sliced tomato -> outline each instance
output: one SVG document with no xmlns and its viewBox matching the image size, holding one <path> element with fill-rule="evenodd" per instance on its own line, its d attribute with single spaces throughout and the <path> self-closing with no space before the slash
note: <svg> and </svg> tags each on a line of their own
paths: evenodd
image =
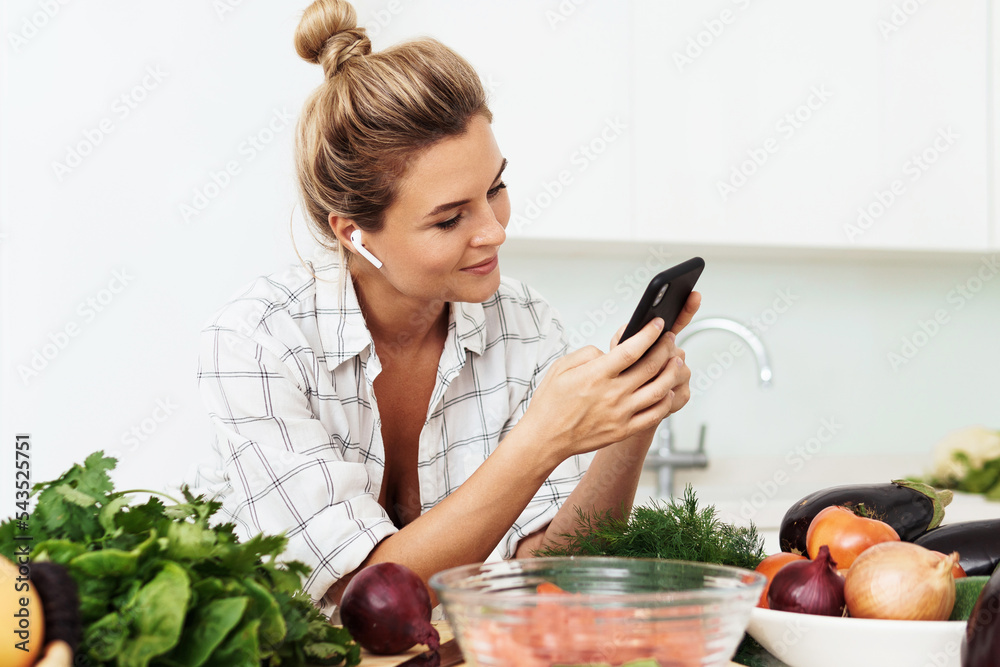
<svg viewBox="0 0 1000 667">
<path fill-rule="evenodd" d="M 569 594 L 563 589 L 554 583 L 548 582 L 542 582 L 536 586 L 536 592 L 539 594 Z"/>
</svg>

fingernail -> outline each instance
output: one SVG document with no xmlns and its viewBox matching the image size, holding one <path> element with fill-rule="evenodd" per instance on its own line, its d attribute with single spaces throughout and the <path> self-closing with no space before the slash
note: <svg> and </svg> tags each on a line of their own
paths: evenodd
<svg viewBox="0 0 1000 667">
<path fill-rule="evenodd" d="M 676 335 L 671 331 L 666 333 L 667 338 L 668 337 L 671 342 L 674 342 L 676 338 Z"/>
<path fill-rule="evenodd" d="M 684 366 L 684 362 L 680 357 L 676 357 L 676 362 L 678 367 L 682 367 Z"/>
<path fill-rule="evenodd" d="M 664 327 L 664 320 L 658 317 L 653 319 L 653 321 L 654 327 L 658 329 L 658 330 L 662 330 Z"/>
</svg>

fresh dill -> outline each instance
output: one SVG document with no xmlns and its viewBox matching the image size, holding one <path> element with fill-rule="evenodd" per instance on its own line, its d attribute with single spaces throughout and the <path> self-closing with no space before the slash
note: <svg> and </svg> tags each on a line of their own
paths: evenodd
<svg viewBox="0 0 1000 667">
<path fill-rule="evenodd" d="M 574 533 L 564 535 L 562 544 L 545 546 L 537 552 L 536 556 L 606 556 L 636 558 L 657 558 L 712 563 L 754 569 L 765 556 L 763 539 L 754 525 L 738 526 L 719 520 L 714 506 L 701 507 L 692 488 L 689 484 L 680 499 L 674 498 L 668 502 L 656 501 L 652 505 L 635 507 L 627 518 L 615 517 L 610 510 L 592 515 L 579 510 L 577 527 Z"/>
</svg>

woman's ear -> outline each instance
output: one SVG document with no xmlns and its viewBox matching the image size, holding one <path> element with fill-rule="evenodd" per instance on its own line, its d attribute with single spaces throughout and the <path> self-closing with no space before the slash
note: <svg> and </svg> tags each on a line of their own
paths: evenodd
<svg viewBox="0 0 1000 667">
<path fill-rule="evenodd" d="M 352 219 L 342 217 L 331 213 L 328 219 L 329 226 L 338 240 L 340 248 L 348 253 L 360 255 L 366 259 L 377 269 L 381 269 L 383 264 L 372 252 L 363 246 L 362 231 Z M 351 255 L 347 254 L 349 260 Z"/>
<path fill-rule="evenodd" d="M 340 216 L 333 212 L 328 215 L 328 225 L 342 247 L 353 250 L 350 240 L 351 235 L 358 227 L 352 219 Z"/>
</svg>

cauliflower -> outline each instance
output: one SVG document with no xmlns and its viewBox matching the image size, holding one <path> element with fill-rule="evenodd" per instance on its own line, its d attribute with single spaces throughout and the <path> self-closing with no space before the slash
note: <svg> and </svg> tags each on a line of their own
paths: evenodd
<svg viewBox="0 0 1000 667">
<path fill-rule="evenodd" d="M 971 471 L 981 468 L 987 461 L 1000 458 L 1000 432 L 980 426 L 974 426 L 953 431 L 940 440 L 934 447 L 933 476 L 941 480 L 961 480 Z M 955 456 L 962 453 L 966 460 Z"/>
</svg>

